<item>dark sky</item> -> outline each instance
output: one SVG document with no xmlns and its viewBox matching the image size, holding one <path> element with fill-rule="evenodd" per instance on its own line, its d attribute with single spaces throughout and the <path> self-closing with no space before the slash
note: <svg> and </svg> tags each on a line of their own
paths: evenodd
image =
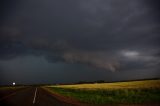
<svg viewBox="0 0 160 106">
<path fill-rule="evenodd" d="M 112 81 L 125 80 L 149 78 L 160 78 L 160 9 L 158 0 L 1 0 L 0 7 L 1 11 L 0 20 L 0 84 L 12 84 L 14 81 L 19 84 L 57 83 L 68 83 L 82 81 L 92 81 L 99 80 Z"/>
</svg>

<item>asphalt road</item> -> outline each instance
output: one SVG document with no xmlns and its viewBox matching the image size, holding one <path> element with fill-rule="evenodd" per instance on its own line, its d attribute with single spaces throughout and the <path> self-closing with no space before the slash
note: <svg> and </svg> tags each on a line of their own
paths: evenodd
<svg viewBox="0 0 160 106">
<path fill-rule="evenodd" d="M 55 97 L 51 95 L 46 91 L 39 87 L 32 87 L 28 88 L 25 88 L 27 89 L 20 90 L 8 95 L 4 95 L 6 96 L 2 98 L 0 98 L 0 106 L 76 106 L 74 105 L 65 103 L 56 99 Z"/>
</svg>

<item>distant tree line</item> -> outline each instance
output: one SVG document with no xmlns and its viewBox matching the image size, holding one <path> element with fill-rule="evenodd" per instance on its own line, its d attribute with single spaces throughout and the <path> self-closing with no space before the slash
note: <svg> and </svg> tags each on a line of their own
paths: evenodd
<svg viewBox="0 0 160 106">
<path fill-rule="evenodd" d="M 107 81 L 102 80 L 99 80 L 95 81 L 80 81 L 74 84 L 82 84 L 95 83 L 105 83 Z"/>
</svg>

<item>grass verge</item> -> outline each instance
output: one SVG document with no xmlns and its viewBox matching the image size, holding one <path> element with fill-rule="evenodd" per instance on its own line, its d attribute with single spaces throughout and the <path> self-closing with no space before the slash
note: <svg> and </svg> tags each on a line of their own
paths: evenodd
<svg viewBox="0 0 160 106">
<path fill-rule="evenodd" d="M 83 103 L 94 104 L 145 104 L 160 103 L 160 89 L 158 83 L 159 85 L 159 80 L 157 81 L 156 79 L 155 81 L 151 80 L 153 81 L 130 82 L 110 83 L 107 85 L 106 83 L 102 84 L 101 83 L 101 87 L 102 85 L 106 86 L 101 88 L 98 84 L 98 86 L 93 84 L 88 84 L 88 86 L 84 85 L 85 84 L 80 85 L 67 85 L 51 86 L 47 88 L 58 93 L 67 97 L 71 97 L 74 98 Z M 116 85 L 116 90 L 115 88 Z M 77 88 L 75 87 L 77 86 Z"/>
<path fill-rule="evenodd" d="M 133 104 L 150 103 L 158 103 L 160 100 L 160 90 L 158 89 L 131 89 L 107 90 L 84 90 L 72 89 L 62 88 L 52 87 L 54 88 L 49 88 L 51 89 L 58 93 L 68 97 L 72 97 L 80 101 L 80 102 L 92 104 L 125 104 Z"/>
</svg>

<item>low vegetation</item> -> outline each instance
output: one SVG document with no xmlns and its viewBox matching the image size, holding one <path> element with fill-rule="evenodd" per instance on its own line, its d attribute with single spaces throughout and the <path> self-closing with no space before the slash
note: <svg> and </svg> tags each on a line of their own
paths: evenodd
<svg viewBox="0 0 160 106">
<path fill-rule="evenodd" d="M 0 90 L 13 90 L 17 89 L 24 88 L 24 86 L 6 86 L 4 87 L 0 87 Z"/>
<path fill-rule="evenodd" d="M 126 88 L 130 89 L 135 88 L 133 89 L 137 88 L 135 89 L 141 89 L 148 88 L 146 89 L 153 88 L 159 88 L 160 90 L 160 80 L 147 80 L 143 81 L 136 81 L 122 82 L 106 83 L 102 83 L 86 84 L 78 84 L 68 85 L 64 85 L 50 86 L 51 87 L 65 88 L 76 89 L 92 89 L 90 90 L 97 89 L 95 90 L 100 89 L 121 89 L 125 88 L 126 90 Z"/>
<path fill-rule="evenodd" d="M 1 99 L 7 95 L 8 95 L 18 90 L 25 88 L 24 86 L 0 86 L 0 99 Z"/>
<path fill-rule="evenodd" d="M 85 84 L 71 85 L 67 85 L 49 86 L 48 88 L 60 94 L 65 96 L 74 98 L 80 101 L 81 102 L 93 104 L 132 104 L 151 103 L 159 103 L 160 99 L 160 80 L 149 80 L 147 81 L 140 81 L 124 82 L 110 83 L 92 84 Z"/>
</svg>

